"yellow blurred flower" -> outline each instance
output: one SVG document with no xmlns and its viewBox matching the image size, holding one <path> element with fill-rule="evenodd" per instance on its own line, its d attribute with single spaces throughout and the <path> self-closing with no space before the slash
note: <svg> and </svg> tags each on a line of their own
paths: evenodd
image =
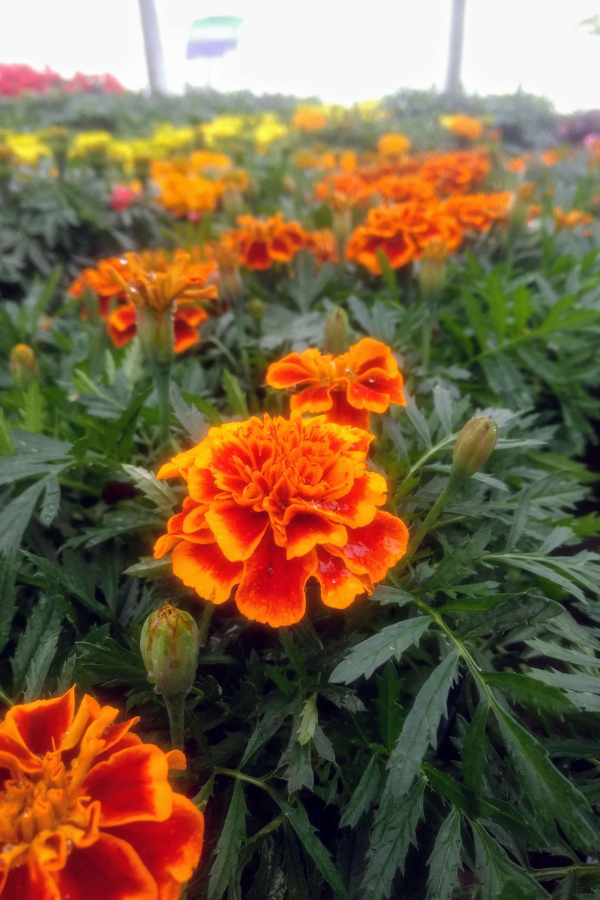
<svg viewBox="0 0 600 900">
<path fill-rule="evenodd" d="M 201 126 L 202 133 L 208 146 L 214 146 L 219 140 L 223 139 L 234 138 L 240 136 L 244 128 L 244 118 L 240 116 L 224 115 L 218 117 L 214 120 Z"/>
<path fill-rule="evenodd" d="M 288 135 L 288 128 L 280 120 L 276 114 L 270 113 L 265 113 L 260 117 L 258 125 L 254 129 L 253 136 L 255 144 L 261 149 Z"/>
</svg>

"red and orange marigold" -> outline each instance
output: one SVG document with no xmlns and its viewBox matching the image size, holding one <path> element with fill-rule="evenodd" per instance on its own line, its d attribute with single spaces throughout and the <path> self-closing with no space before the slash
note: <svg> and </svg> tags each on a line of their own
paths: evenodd
<svg viewBox="0 0 600 900">
<path fill-rule="evenodd" d="M 282 213 L 278 213 L 265 221 L 249 215 L 238 216 L 237 223 L 239 228 L 223 234 L 235 243 L 239 251 L 240 263 L 248 269 L 265 270 L 271 267 L 274 262 L 290 262 L 297 252 L 305 246 L 305 230 L 295 221 L 285 222 Z"/>
<path fill-rule="evenodd" d="M 185 769 L 185 758 L 179 750 L 166 754 L 153 744 L 145 744 L 129 730 L 137 719 L 113 725 L 118 709 L 100 706 L 91 696 L 84 697 L 76 714 L 73 688 L 61 697 L 12 707 L 0 727 L 0 762 L 2 785 L 0 796 L 0 897 L 7 900 L 176 900 L 199 861 L 203 838 L 203 816 L 191 801 L 173 791 L 168 781 L 168 768 Z"/>
<path fill-rule="evenodd" d="M 408 533 L 403 521 L 377 508 L 386 502 L 386 482 L 382 475 L 367 470 L 366 458 L 372 435 L 355 428 L 326 423 L 323 416 L 304 420 L 296 412 L 291 419 L 263 417 L 212 428 L 200 445 L 178 455 L 158 472 L 159 479 L 182 475 L 189 488 L 181 512 L 169 520 L 167 533 L 154 546 L 157 559 L 172 550 L 173 573 L 205 599 L 218 604 L 227 600 L 235 584 L 237 609 L 248 618 L 276 627 L 298 623 L 305 613 L 305 584 L 313 575 L 320 584 L 322 601 L 329 607 L 346 609 L 358 595 L 371 589 L 406 552 Z"/>
<path fill-rule="evenodd" d="M 292 390 L 298 387 L 301 391 L 291 397 L 291 409 L 314 414 L 325 413 L 326 421 L 365 429 L 369 428 L 370 412 L 384 413 L 390 403 L 406 405 L 403 390 L 403 379 L 394 356 L 388 346 L 371 338 L 364 338 L 345 353 L 334 358 L 331 354 L 323 354 L 317 349 L 308 349 L 301 353 L 291 353 L 279 361 L 270 365 L 266 377 L 267 384 L 273 388 Z"/>
</svg>

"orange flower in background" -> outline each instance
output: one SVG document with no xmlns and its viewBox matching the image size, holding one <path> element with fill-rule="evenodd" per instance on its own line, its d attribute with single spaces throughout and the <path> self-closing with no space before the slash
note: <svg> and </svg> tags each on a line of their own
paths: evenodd
<svg viewBox="0 0 600 900">
<path fill-rule="evenodd" d="M 298 251 L 305 246 L 306 232 L 296 221 L 285 222 L 282 212 L 276 215 L 266 220 L 258 219 L 250 215 L 238 216 L 238 229 L 223 233 L 227 240 L 232 240 L 239 249 L 240 263 L 248 269 L 265 270 L 271 267 L 274 262 L 290 262 Z"/>
<path fill-rule="evenodd" d="M 292 353 L 268 367 L 266 383 L 273 388 L 292 390 L 300 387 L 300 393 L 291 396 L 291 409 L 304 413 L 325 413 L 326 421 L 368 429 L 370 421 L 370 412 L 384 413 L 390 403 L 406 406 L 403 391 L 403 379 L 394 356 L 388 346 L 371 338 L 364 338 L 345 353 L 335 358 L 330 354 L 322 355 L 318 349 L 309 349 L 300 354 Z"/>
<path fill-rule="evenodd" d="M 431 241 L 444 241 L 449 252 L 456 252 L 462 241 L 463 233 L 454 215 L 449 214 L 444 205 L 436 201 L 425 204 L 412 201 L 405 203 L 370 210 L 364 224 L 355 229 L 346 248 L 346 259 L 362 264 L 373 274 L 381 274 L 381 264 L 377 254 L 379 250 L 387 257 L 392 268 L 399 268 L 414 260 L 420 259 L 425 248 Z"/>
<path fill-rule="evenodd" d="M 373 192 L 374 188 L 365 183 L 358 174 L 331 174 L 315 184 L 315 198 L 328 204 L 334 210 L 340 212 L 358 205 L 366 205 L 370 196 Z"/>
<path fill-rule="evenodd" d="M 507 171 L 517 174 L 521 174 L 526 170 L 527 166 L 527 161 L 524 157 L 520 156 L 515 156 L 510 159 L 506 164 Z"/>
<path fill-rule="evenodd" d="M 192 153 L 189 157 L 189 168 L 194 172 L 199 173 L 205 170 L 224 170 L 232 168 L 233 164 L 231 158 L 222 153 L 200 150 Z"/>
<path fill-rule="evenodd" d="M 338 256 L 335 239 L 333 233 L 330 229 L 322 229 L 306 233 L 306 241 L 305 245 L 315 256 L 317 263 L 320 265 L 327 261 L 338 262 Z"/>
<path fill-rule="evenodd" d="M 439 120 L 442 127 L 450 131 L 457 136 L 463 138 L 475 141 L 481 139 L 483 132 L 483 125 L 479 120 L 467 115 L 458 114 L 450 116 L 441 116 Z"/>
<path fill-rule="evenodd" d="M 399 133 L 389 133 L 381 136 L 378 141 L 377 148 L 379 154 L 386 156 L 399 156 L 407 153 L 411 145 L 411 141 L 406 135 Z"/>
<path fill-rule="evenodd" d="M 176 900 L 199 862 L 203 839 L 203 816 L 190 800 L 174 792 L 168 782 L 168 768 L 185 769 L 185 758 L 179 750 L 166 754 L 153 744 L 145 744 L 130 731 L 137 719 L 113 725 L 119 710 L 101 706 L 91 696 L 84 696 L 76 715 L 73 688 L 60 698 L 14 706 L 8 711 L 0 729 L 3 786 L 0 795 L 0 896 L 11 900 Z"/>
<path fill-rule="evenodd" d="M 182 512 L 169 519 L 168 531 L 155 545 L 155 558 L 172 551 L 173 573 L 205 599 L 218 604 L 225 602 L 237 584 L 236 607 L 248 618 L 276 627 L 299 623 L 306 609 L 305 584 L 312 575 L 319 581 L 323 603 L 337 609 L 346 609 L 361 592 L 369 591 L 406 552 L 408 533 L 403 521 L 377 508 L 385 504 L 387 487 L 384 477 L 367 469 L 366 458 L 372 436 L 356 428 L 325 423 L 324 416 L 305 420 L 295 413 L 290 420 L 265 416 L 210 429 L 207 437 L 193 449 L 180 454 L 158 472 L 159 479 L 181 475 L 188 484 L 189 496 L 185 498 Z"/>
<path fill-rule="evenodd" d="M 579 210 L 573 210 L 566 212 L 560 207 L 554 207 L 553 214 L 555 225 L 555 229 L 557 233 L 564 229 L 572 230 L 573 228 L 590 225 L 593 221 L 592 215 Z M 588 236 L 593 232 L 589 229 L 583 232 Z"/>
<path fill-rule="evenodd" d="M 554 149 L 550 149 L 541 153 L 540 157 L 542 164 L 548 167 L 552 167 L 558 164 L 559 160 L 560 161 L 558 152 Z"/>
<path fill-rule="evenodd" d="M 396 204 L 412 200 L 427 201 L 435 196 L 434 188 L 430 183 L 415 175 L 400 176 L 394 175 L 388 175 L 383 177 L 372 186 L 384 199 Z"/>
<path fill-rule="evenodd" d="M 98 296 L 100 318 L 107 319 L 114 302 L 125 300 L 122 288 L 115 280 L 110 271 L 114 270 L 126 277 L 128 273 L 126 261 L 119 257 L 113 257 L 98 261 L 96 268 L 89 267 L 83 270 L 80 276 L 72 282 L 68 290 L 69 297 L 81 298 L 86 287 Z M 81 314 L 85 318 L 86 310 L 82 307 Z"/>
<path fill-rule="evenodd" d="M 295 110 L 292 120 L 292 127 L 304 132 L 309 133 L 315 132 L 321 130 L 327 126 L 327 119 L 324 113 L 317 107 L 300 106 Z"/>
<path fill-rule="evenodd" d="M 193 171 L 189 166 L 189 159 L 185 157 L 180 161 L 176 160 L 168 161 L 152 160 L 151 178 L 158 189 L 157 202 L 178 218 L 186 216 L 195 220 L 208 212 L 214 211 L 221 192 L 220 182 L 214 182 Z M 220 157 L 219 153 L 206 155 Z"/>
<path fill-rule="evenodd" d="M 491 161 L 488 151 L 476 150 L 478 151 L 460 151 L 443 154 L 431 154 L 424 160 L 419 172 L 420 178 L 431 183 L 439 194 L 446 194 L 465 193 L 471 190 L 474 185 L 483 182 L 491 170 Z"/>
<path fill-rule="evenodd" d="M 513 196 L 510 192 L 498 192 L 489 194 L 482 193 L 456 196 L 448 198 L 443 204 L 446 212 L 455 218 L 461 228 L 466 231 L 472 230 L 482 232 L 488 231 L 495 221 L 506 221 Z"/>
</svg>

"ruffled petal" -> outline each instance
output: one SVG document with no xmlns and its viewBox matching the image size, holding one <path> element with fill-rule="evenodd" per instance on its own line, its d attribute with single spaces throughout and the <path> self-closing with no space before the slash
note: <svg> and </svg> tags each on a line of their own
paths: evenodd
<svg viewBox="0 0 600 900">
<path fill-rule="evenodd" d="M 331 392 L 332 407 L 326 412 L 326 421 L 342 425 L 352 426 L 367 431 L 369 427 L 370 420 L 369 411 L 365 409 L 357 409 L 348 402 L 345 392 L 335 390 Z"/>
<path fill-rule="evenodd" d="M 406 406 L 406 402 L 403 391 L 403 380 L 402 376 L 399 372 L 394 376 L 388 375 L 380 368 L 373 368 L 368 370 L 355 381 L 363 387 L 382 395 L 386 395 L 390 402 L 400 405 Z"/>
<path fill-rule="evenodd" d="M 57 699 L 36 701 L 32 703 L 14 706 L 7 712 L 4 723 L 4 728 L 9 732 L 20 736 L 32 753 L 42 756 L 60 746 L 64 736 L 73 722 L 75 705 L 74 687 Z"/>
<path fill-rule="evenodd" d="M 179 897 L 181 887 L 192 875 L 198 864 L 203 845 L 204 818 L 198 809 L 185 797 L 175 793 L 172 815 L 163 823 L 145 822 L 133 823 L 110 830 L 111 834 L 127 842 L 136 852 L 157 883 L 159 900 L 174 900 Z"/>
<path fill-rule="evenodd" d="M 367 589 L 360 577 L 350 571 L 342 558 L 333 555 L 322 547 L 317 548 L 318 565 L 316 575 L 321 587 L 321 596 L 323 601 L 327 606 L 338 609 L 345 609 L 353 602 L 356 596 L 362 593 Z"/>
<path fill-rule="evenodd" d="M 184 321 L 175 319 L 174 324 L 174 349 L 176 353 L 181 353 L 200 342 L 200 334 L 197 327 L 191 325 Z"/>
<path fill-rule="evenodd" d="M 195 466 L 190 469 L 188 480 L 188 487 L 191 498 L 200 503 L 208 503 L 212 502 L 220 491 L 215 482 L 214 476 L 210 470 L 206 468 L 199 468 Z"/>
<path fill-rule="evenodd" d="M 30 859 L 26 865 L 10 869 L 3 887 L 0 891 L 2 900 L 63 900 L 56 883 L 51 874 L 43 869 L 34 859 Z M 72 900 L 80 900 L 75 896 Z"/>
<path fill-rule="evenodd" d="M 127 303 L 118 307 L 109 317 L 107 323 L 107 330 L 110 338 L 115 347 L 119 348 L 125 346 L 137 334 L 137 314 L 135 305 L 132 303 Z"/>
<path fill-rule="evenodd" d="M 155 746 L 141 744 L 112 754 L 108 760 L 93 766 L 82 785 L 84 792 L 94 800 L 99 800 L 101 804 L 100 827 L 108 827 L 141 820 L 154 820 L 163 821 L 171 815 L 173 793 L 168 781 L 168 764 L 165 754 Z"/>
<path fill-rule="evenodd" d="M 331 386 L 325 385 L 326 386 L 307 387 L 298 394 L 291 397 L 290 402 L 290 406 L 292 410 L 298 410 L 301 412 L 308 412 L 316 414 L 327 411 L 332 408 Z"/>
<path fill-rule="evenodd" d="M 360 378 L 367 370 L 374 368 L 381 368 L 390 375 L 394 375 L 398 371 L 396 362 L 387 344 L 369 337 L 362 339 L 356 344 L 352 346 L 348 352 L 348 366 L 356 378 Z"/>
<path fill-rule="evenodd" d="M 308 554 L 317 544 L 330 543 L 343 548 L 347 540 L 347 533 L 345 527 L 332 521 L 323 514 L 302 508 L 290 507 L 286 512 L 285 520 L 286 540 L 286 554 L 288 560 Z"/>
<path fill-rule="evenodd" d="M 61 900 L 141 900 L 160 900 L 156 882 L 133 848 L 126 842 L 109 834 L 101 834 L 98 840 L 88 848 L 77 848 L 69 855 L 66 867 L 55 875 L 60 892 Z M 18 900 L 29 900 L 29 895 L 23 894 Z"/>
<path fill-rule="evenodd" d="M 348 541 L 341 551 L 331 546 L 331 552 L 342 557 L 350 570 L 358 574 L 367 573 L 375 583 L 384 578 L 388 570 L 396 564 L 405 554 L 408 541 L 408 530 L 401 520 L 387 512 L 377 511 L 373 521 L 364 527 L 355 529 L 348 528 Z"/>
<path fill-rule="evenodd" d="M 316 375 L 306 364 L 300 354 L 296 353 L 292 353 L 269 366 L 265 380 L 268 385 L 276 389 L 285 389 L 293 387 L 304 382 L 314 380 Z"/>
<path fill-rule="evenodd" d="M 222 551 L 229 561 L 242 561 L 251 556 L 262 538 L 269 524 L 269 515 L 265 512 L 256 512 L 252 507 L 241 506 L 234 499 L 219 501 L 214 501 L 206 513 L 206 519 Z"/>
<path fill-rule="evenodd" d="M 233 586 L 239 582 L 242 576 L 243 564 L 238 562 L 232 562 L 227 559 L 216 542 L 211 544 L 198 545 L 184 540 L 173 549 L 173 573 L 182 580 L 185 585 L 194 588 L 201 597 L 216 604 L 224 603 L 229 597 Z"/>
<path fill-rule="evenodd" d="M 361 410 L 365 409 L 373 412 L 380 413 L 385 412 L 389 405 L 389 395 L 380 393 L 356 382 L 349 382 L 347 392 L 347 399 L 350 405 L 356 409 Z"/>
<path fill-rule="evenodd" d="M 367 472 L 355 479 L 351 489 L 344 495 L 333 499 L 327 495 L 323 498 L 311 501 L 311 505 L 316 508 L 322 508 L 331 520 L 354 528 L 358 528 L 368 524 L 374 519 L 376 512 L 376 506 L 384 505 L 386 498 L 387 484 L 384 477 L 378 473 L 372 472 Z"/>
<path fill-rule="evenodd" d="M 287 560 L 285 548 L 278 547 L 274 542 L 272 530 L 268 530 L 252 556 L 244 564 L 244 574 L 236 595 L 236 603 L 240 612 L 248 618 L 273 626 L 285 626 L 294 624 L 300 621 L 304 615 L 306 603 L 304 587 L 309 577 L 316 572 L 317 558 L 314 550 L 302 557 Z"/>
<path fill-rule="evenodd" d="M 241 258 L 241 261 L 247 268 L 255 270 L 267 270 L 271 265 L 271 258 L 266 241 L 252 241 Z"/>
</svg>

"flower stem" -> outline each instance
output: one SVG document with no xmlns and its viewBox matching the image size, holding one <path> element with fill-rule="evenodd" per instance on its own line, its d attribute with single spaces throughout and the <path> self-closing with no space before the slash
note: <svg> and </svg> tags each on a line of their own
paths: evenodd
<svg viewBox="0 0 600 900">
<path fill-rule="evenodd" d="M 183 750 L 184 742 L 184 728 L 185 706 L 186 693 L 181 693 L 176 695 L 164 696 L 165 703 L 167 710 L 169 719 L 171 738 L 171 744 L 173 749 Z"/>
<path fill-rule="evenodd" d="M 198 624 L 198 635 L 200 647 L 204 647 L 210 627 L 214 611 L 214 603 L 207 601 Z"/>
<path fill-rule="evenodd" d="M 456 492 L 467 476 L 460 470 L 453 468 L 451 471 L 450 476 L 444 488 L 424 520 L 410 539 L 406 553 L 400 563 L 400 567 L 399 571 L 402 571 L 410 560 L 427 534 L 433 527 L 444 509 L 451 498 Z"/>
<path fill-rule="evenodd" d="M 159 430 L 161 443 L 166 444 L 169 439 L 169 426 L 171 409 L 170 400 L 170 386 L 171 363 L 159 363 L 153 367 L 153 376 L 158 398 L 159 422 Z"/>
</svg>

